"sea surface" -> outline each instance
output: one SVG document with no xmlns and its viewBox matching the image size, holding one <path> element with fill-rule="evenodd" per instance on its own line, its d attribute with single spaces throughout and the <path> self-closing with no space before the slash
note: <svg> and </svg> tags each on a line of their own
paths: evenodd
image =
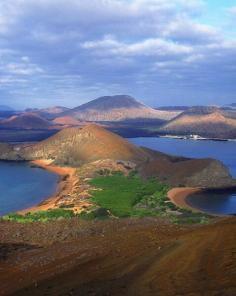
<svg viewBox="0 0 236 296">
<path fill-rule="evenodd" d="M 52 195 L 56 192 L 57 184 L 59 178 L 56 174 L 52 173 L 40 168 L 36 167 L 31 167 L 28 163 L 20 162 L 8 162 L 0 161 L 0 216 L 5 214 L 26 208 L 36 205 Z"/>
<path fill-rule="evenodd" d="M 222 161 L 229 169 L 233 177 L 236 178 L 236 141 L 220 141 L 181 139 L 151 137 L 150 137 L 148 138 L 130 138 L 129 140 L 136 145 L 146 147 L 166 153 L 178 156 L 183 156 L 195 158 L 213 158 Z M 189 197 L 187 201 L 193 206 L 212 213 L 219 214 L 236 214 L 236 193 L 222 193 L 216 194 L 210 193 L 206 193 Z"/>
</svg>

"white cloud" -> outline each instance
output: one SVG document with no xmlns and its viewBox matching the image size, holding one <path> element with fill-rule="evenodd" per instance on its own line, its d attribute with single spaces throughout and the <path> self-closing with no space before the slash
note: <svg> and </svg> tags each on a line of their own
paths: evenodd
<svg viewBox="0 0 236 296">
<path fill-rule="evenodd" d="M 229 12 L 232 16 L 236 16 L 236 6 L 231 7 L 228 11 L 229 11 Z"/>
<path fill-rule="evenodd" d="M 105 36 L 102 40 L 94 41 L 88 41 L 82 44 L 81 43 L 81 47 L 85 49 L 95 50 L 97 54 L 103 55 L 112 54 L 116 55 L 131 56 L 137 56 L 141 55 L 146 56 L 161 56 L 172 55 L 187 54 L 192 52 L 191 46 L 183 45 L 179 44 L 179 43 L 166 40 L 158 38 L 152 38 L 137 42 L 131 43 L 125 43 L 117 41 L 114 37 L 110 36 Z"/>
<path fill-rule="evenodd" d="M 5 86 L 4 96 L 13 91 L 12 86 L 7 88 L 15 78 L 14 96 L 23 92 L 31 96 L 36 95 L 33 90 L 40 92 L 46 97 L 54 97 L 61 98 L 67 95 L 71 98 L 82 97 L 77 93 L 81 91 L 84 95 L 95 94 L 95 89 L 98 95 L 113 90 L 125 92 L 134 92 L 151 96 L 161 89 L 164 94 L 169 91 L 169 84 L 175 88 L 179 88 L 179 93 L 183 93 L 194 84 L 199 83 L 197 90 L 212 86 L 211 92 L 218 94 L 216 90 L 219 85 L 232 89 L 236 82 L 236 75 L 232 69 L 236 53 L 236 41 L 225 37 L 227 28 L 216 28 L 212 26 L 203 24 L 198 17 L 207 7 L 203 0 L 89 0 L 0 0 L 0 73 L 1 81 Z M 21 89 L 20 79 L 27 79 L 27 88 Z M 236 15 L 234 6 L 230 11 L 232 15 Z M 195 89 L 191 89 L 191 93 L 195 93 Z M 104 88 L 99 92 L 99 87 Z M 228 81 L 231 81 L 230 88 Z M 204 77 L 204 86 L 202 83 Z"/>
<path fill-rule="evenodd" d="M 201 61 L 205 59 L 205 56 L 204 55 L 199 53 L 200 54 L 195 54 L 191 55 L 184 59 L 184 62 L 189 63 L 193 63 Z"/>
<path fill-rule="evenodd" d="M 190 43 L 200 43 L 204 42 L 210 43 L 214 41 L 219 41 L 222 39 L 221 32 L 217 29 L 211 26 L 203 24 L 197 23 L 187 18 L 177 18 L 177 19 L 173 21 L 168 24 L 167 25 L 163 32 L 163 36 L 166 37 L 170 38 L 177 39 L 180 41 Z"/>
<path fill-rule="evenodd" d="M 45 72 L 43 70 L 43 69 L 36 65 L 31 63 L 23 63 L 23 60 L 22 63 L 9 63 L 1 66 L 0 69 L 2 71 L 6 73 L 6 75 L 10 74 L 19 75 L 33 75 Z"/>
</svg>

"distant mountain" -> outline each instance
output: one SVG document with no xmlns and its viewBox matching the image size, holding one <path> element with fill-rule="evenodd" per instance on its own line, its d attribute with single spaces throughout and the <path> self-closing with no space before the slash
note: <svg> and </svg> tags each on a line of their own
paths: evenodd
<svg viewBox="0 0 236 296">
<path fill-rule="evenodd" d="M 36 114 L 32 113 L 21 113 L 23 114 L 15 115 L 14 115 L 9 118 L 0 121 L 0 127 L 2 128 L 6 128 L 25 129 L 47 129 L 51 127 L 52 125 L 52 123 Z"/>
<path fill-rule="evenodd" d="M 88 124 L 88 122 L 73 118 L 74 117 L 68 116 L 60 116 L 62 117 L 58 117 L 53 120 L 52 119 L 52 123 L 56 125 L 69 126 L 83 126 L 87 124 Z"/>
<path fill-rule="evenodd" d="M 222 110 L 216 107 L 196 107 L 184 112 L 160 128 L 159 131 L 166 134 L 177 134 L 186 135 L 195 134 L 199 135 L 203 137 L 226 138 L 236 138 L 236 112 L 230 112 Z"/>
<path fill-rule="evenodd" d="M 59 114 L 66 111 L 70 110 L 69 108 L 61 106 L 53 106 L 55 107 L 50 107 L 42 109 L 39 109 L 38 111 L 43 113 L 44 111 L 44 113 L 55 114 Z"/>
<path fill-rule="evenodd" d="M 233 109 L 236 109 L 236 103 L 232 103 L 232 104 L 225 105 L 221 108 Z"/>
<path fill-rule="evenodd" d="M 155 108 L 156 110 L 169 111 L 182 111 L 182 112 L 190 109 L 191 108 L 193 107 L 191 106 L 162 106 Z"/>
<path fill-rule="evenodd" d="M 60 114 L 70 110 L 69 108 L 61 106 L 53 106 L 55 107 L 51 107 L 42 109 L 26 109 L 25 112 L 28 113 L 33 113 L 49 120 L 52 120 L 60 115 Z"/>
<path fill-rule="evenodd" d="M 14 109 L 8 106 L 4 105 L 0 105 L 0 111 L 14 111 Z"/>
<path fill-rule="evenodd" d="M 236 108 L 236 103 L 232 103 L 227 105 L 225 106 L 227 106 Z"/>
<path fill-rule="evenodd" d="M 98 98 L 64 113 L 63 115 L 73 117 L 73 118 L 83 120 L 95 122 L 110 121 L 128 121 L 132 120 L 134 121 L 157 120 L 162 121 L 171 119 L 179 114 L 179 112 L 169 112 L 156 110 L 149 107 L 138 101 L 131 96 L 123 95 L 118 95 L 114 96 L 106 96 Z"/>
</svg>

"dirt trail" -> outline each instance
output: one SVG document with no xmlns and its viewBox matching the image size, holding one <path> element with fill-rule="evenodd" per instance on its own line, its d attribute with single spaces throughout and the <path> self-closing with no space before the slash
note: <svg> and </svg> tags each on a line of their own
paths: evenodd
<svg viewBox="0 0 236 296">
<path fill-rule="evenodd" d="M 128 220 L 121 221 L 103 222 L 92 225 L 78 240 L 71 237 L 68 241 L 55 243 L 10 254 L 6 260 L 0 261 L 0 295 L 53 295 L 57 296 L 64 295 L 96 295 L 100 296 L 111 295 L 125 295 L 129 296 L 160 295 L 174 296 L 178 295 L 207 296 L 223 295 L 236 296 L 236 218 L 230 219 L 222 219 L 218 222 L 208 226 L 198 227 L 178 226 L 163 224 L 155 220 L 138 220 L 132 223 Z"/>
</svg>

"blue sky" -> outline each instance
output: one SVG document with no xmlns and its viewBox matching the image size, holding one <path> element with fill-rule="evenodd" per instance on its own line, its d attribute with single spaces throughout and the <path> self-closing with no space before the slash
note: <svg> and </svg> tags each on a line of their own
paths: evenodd
<svg viewBox="0 0 236 296">
<path fill-rule="evenodd" d="M 170 105 L 224 104 L 236 101 L 236 1 L 205 0 L 89 0 L 0 0 L 0 105 L 5 104 L 19 108 L 32 107 L 40 107 L 56 105 L 75 106 L 103 95 L 129 94 L 152 106 Z"/>
</svg>

